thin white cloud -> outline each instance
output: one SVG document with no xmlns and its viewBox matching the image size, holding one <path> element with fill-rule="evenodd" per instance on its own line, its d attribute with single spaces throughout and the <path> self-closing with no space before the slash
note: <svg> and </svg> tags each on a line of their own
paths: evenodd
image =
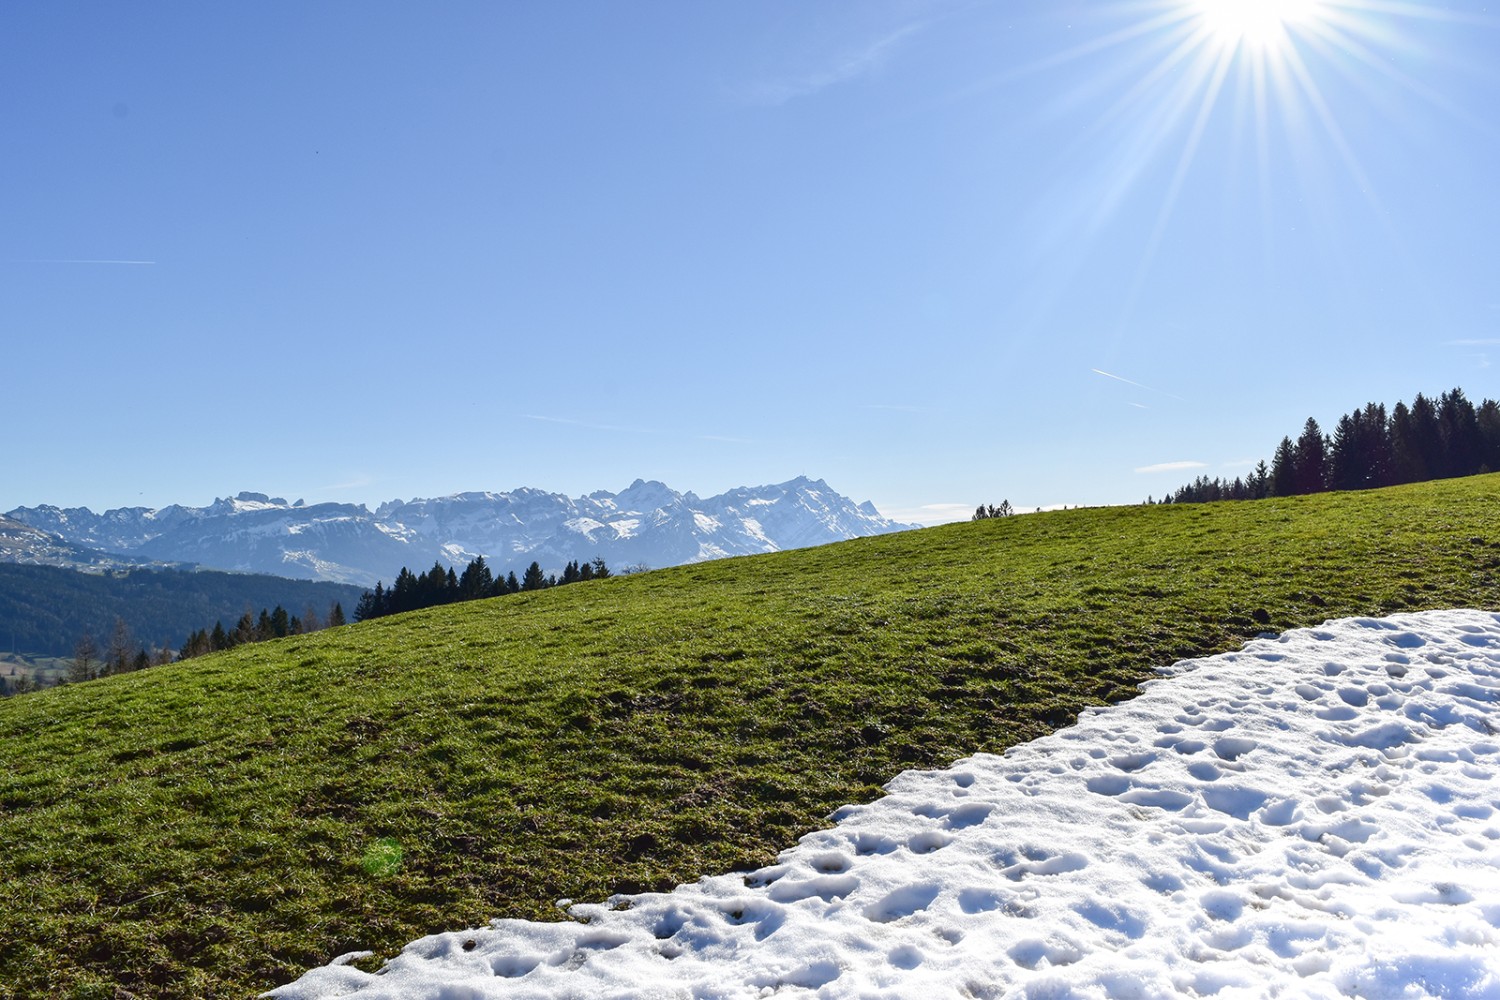
<svg viewBox="0 0 1500 1000">
<path fill-rule="evenodd" d="M 1172 394 L 1097 368 L 1091 368 L 1090 371 L 1101 376 L 1151 392 L 1157 393 L 1179 401 L 1183 401 L 1181 397 Z"/>
<path fill-rule="evenodd" d="M 858 408 L 864 409 L 911 413 L 924 413 L 929 412 L 929 408 L 921 406 L 901 404 L 860 404 Z"/>
<path fill-rule="evenodd" d="M 563 418 L 533 414 L 522 414 L 523 419 L 588 429 L 612 432 L 644 434 L 659 433 L 650 429 L 613 425 L 567 418 Z"/>
<path fill-rule="evenodd" d="M 901 27 L 854 52 L 846 53 L 824 69 L 801 77 L 760 82 L 745 89 L 743 96 L 748 103 L 767 106 L 779 106 L 870 74 L 879 70 L 901 44 L 921 27 L 918 22 Z"/>
<path fill-rule="evenodd" d="M 967 520 L 973 515 L 977 505 L 970 503 L 939 503 L 927 504 L 915 507 L 898 507 L 877 503 L 875 505 L 882 515 L 892 520 L 903 523 L 912 523 L 928 526 Z"/>
<path fill-rule="evenodd" d="M 1142 384 L 1122 377 L 1096 368 L 1091 368 L 1090 371 L 1096 374 L 1140 388 L 1150 391 L 1156 391 Z"/>
<path fill-rule="evenodd" d="M 1479 339 L 1464 339 L 1447 341 L 1444 346 L 1457 347 L 1485 347 L 1500 346 L 1500 338 L 1483 338 Z"/>
<path fill-rule="evenodd" d="M 1150 474 L 1168 472 L 1178 472 L 1188 470 L 1206 468 L 1206 463 L 1195 461 L 1175 461 L 1141 467 L 1137 467 L 1133 471 L 1138 474 Z"/>
<path fill-rule="evenodd" d="M 97 265 L 127 265 L 138 266 L 155 265 L 158 261 L 150 260 L 104 259 L 12 259 L 5 262 L 12 264 L 74 264 Z"/>
</svg>

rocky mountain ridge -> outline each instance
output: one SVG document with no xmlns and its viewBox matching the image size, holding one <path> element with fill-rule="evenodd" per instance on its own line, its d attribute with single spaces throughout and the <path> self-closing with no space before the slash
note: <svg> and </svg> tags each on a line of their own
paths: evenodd
<svg viewBox="0 0 1500 1000">
<path fill-rule="evenodd" d="M 885 519 L 870 503 L 857 504 L 820 481 L 799 477 L 785 483 L 737 489 L 706 499 L 640 478 L 618 494 L 600 490 L 578 498 L 531 488 L 502 492 L 471 492 L 436 498 L 387 501 L 372 511 L 363 504 L 312 504 L 246 491 L 204 507 L 120 508 L 97 514 L 87 508 L 21 507 L 4 516 L 29 528 L 25 559 L 0 537 L 0 561 L 47 561 L 37 534 L 55 541 L 58 553 L 77 559 L 79 551 L 106 553 L 117 559 L 171 563 L 365 585 L 392 578 L 402 565 L 420 571 L 438 562 L 460 568 L 481 554 L 495 571 L 521 570 L 533 560 L 554 572 L 570 560 L 603 557 L 612 567 L 676 565 L 716 558 L 803 547 L 915 527 Z"/>
</svg>

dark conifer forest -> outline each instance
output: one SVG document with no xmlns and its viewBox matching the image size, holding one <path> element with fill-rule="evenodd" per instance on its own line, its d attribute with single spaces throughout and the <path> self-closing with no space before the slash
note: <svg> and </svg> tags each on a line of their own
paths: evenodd
<svg viewBox="0 0 1500 1000">
<path fill-rule="evenodd" d="M 209 653 L 230 649 L 243 644 L 308 633 L 346 624 L 346 618 L 341 603 L 336 602 L 329 608 L 326 619 L 320 619 L 312 607 L 307 608 L 302 616 L 290 615 L 280 604 L 271 610 L 261 609 L 258 617 L 247 611 L 236 622 L 232 628 L 226 629 L 222 620 L 216 622 L 212 630 L 200 629 L 191 633 L 178 653 L 177 659 L 184 660 Z"/>
<path fill-rule="evenodd" d="M 1191 503 L 1298 495 L 1329 491 L 1361 490 L 1437 479 L 1455 478 L 1500 470 L 1500 404 L 1487 398 L 1476 406 L 1457 387 L 1432 400 L 1418 393 L 1409 407 L 1401 401 L 1388 411 L 1384 404 L 1370 403 L 1339 418 L 1329 434 L 1310 416 L 1296 437 L 1283 437 L 1268 463 L 1262 459 L 1250 474 L 1230 481 L 1202 476 L 1162 498 L 1164 503 Z"/>
<path fill-rule="evenodd" d="M 523 591 L 531 591 L 583 581 L 608 578 L 613 574 L 601 557 L 590 562 L 570 561 L 565 567 L 561 576 L 544 573 L 539 563 L 533 560 L 520 579 L 513 570 L 504 577 L 496 577 L 480 555 L 468 564 L 461 575 L 437 562 L 428 571 L 418 575 L 403 566 L 389 590 L 379 581 L 373 591 L 365 591 L 355 608 L 353 619 L 357 621 L 464 601 L 500 596 Z"/>
<path fill-rule="evenodd" d="M 138 645 L 150 650 L 176 647 L 191 630 L 220 617 L 231 621 L 245 610 L 282 605 L 300 617 L 326 618 L 334 604 L 344 602 L 347 608 L 358 598 L 359 588 L 344 584 L 205 570 L 145 569 L 91 573 L 56 567 L 0 563 L 0 646 L 27 654 L 54 657 L 71 657 L 81 636 L 88 635 L 100 646 L 107 644 L 117 620 L 123 620 Z"/>
<path fill-rule="evenodd" d="M 533 561 L 519 581 L 514 572 L 496 578 L 481 555 L 468 564 L 461 575 L 437 561 L 426 573 L 414 574 L 406 567 L 402 567 L 389 590 L 379 581 L 373 590 L 363 591 L 352 616 L 357 621 L 460 602 L 498 596 L 529 590 L 538 590 L 586 580 L 606 578 L 613 575 L 601 557 L 589 562 L 569 561 L 561 576 L 544 574 L 538 562 Z M 212 630 L 201 629 L 191 633 L 178 656 L 179 660 L 232 648 L 247 643 L 288 636 L 346 624 L 342 605 L 334 604 L 325 622 L 319 620 L 309 611 L 301 618 L 290 615 L 280 605 L 269 611 L 262 609 L 258 618 L 247 612 L 230 628 L 217 621 Z"/>
</svg>

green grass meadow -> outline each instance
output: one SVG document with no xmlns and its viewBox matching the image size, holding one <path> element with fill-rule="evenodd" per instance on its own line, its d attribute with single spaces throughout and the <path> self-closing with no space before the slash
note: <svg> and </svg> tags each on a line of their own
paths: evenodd
<svg viewBox="0 0 1500 1000">
<path fill-rule="evenodd" d="M 348 951 L 370 949 L 388 957 L 413 937 L 505 917 L 558 917 L 555 899 L 593 900 L 764 864 L 844 802 L 871 800 L 896 772 L 1006 748 L 1069 723 L 1083 707 L 1130 697 L 1157 665 L 1234 648 L 1257 633 L 1315 624 L 1329 618 L 1459 606 L 1500 609 L 1500 475 L 1372 491 L 1227 504 L 1087 509 L 966 523 L 774 555 L 721 561 L 386 618 L 0 702 L 0 997 L 246 997 Z"/>
</svg>

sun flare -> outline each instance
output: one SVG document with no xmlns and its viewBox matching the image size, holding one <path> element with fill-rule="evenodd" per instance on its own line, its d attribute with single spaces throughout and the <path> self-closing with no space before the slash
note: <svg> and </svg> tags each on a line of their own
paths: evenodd
<svg viewBox="0 0 1500 1000">
<path fill-rule="evenodd" d="M 1193 0 L 1207 34 L 1214 42 L 1227 48 L 1234 48 L 1241 45 L 1262 50 L 1279 48 L 1289 40 L 1289 30 L 1314 19 L 1321 0 Z"/>
</svg>

